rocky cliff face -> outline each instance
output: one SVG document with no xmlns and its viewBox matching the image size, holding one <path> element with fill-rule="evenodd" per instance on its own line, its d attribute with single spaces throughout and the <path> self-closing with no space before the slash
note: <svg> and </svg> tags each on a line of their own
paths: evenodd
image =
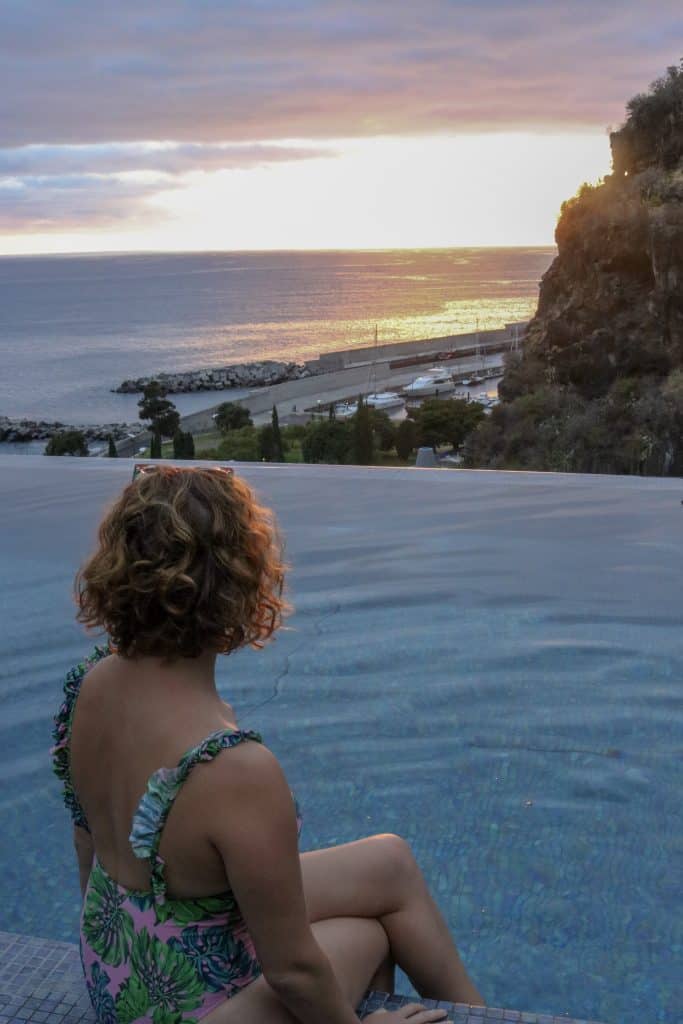
<svg viewBox="0 0 683 1024">
<path fill-rule="evenodd" d="M 522 355 L 509 360 L 499 390 L 502 401 L 468 441 L 465 458 L 469 465 L 565 471 L 683 475 L 683 62 L 627 105 L 628 116 L 622 128 L 611 135 L 613 171 L 599 186 L 584 185 L 576 196 L 563 204 L 556 232 L 558 256 L 542 279 L 537 313 L 529 325 Z"/>
<path fill-rule="evenodd" d="M 680 167 L 666 168 L 654 164 L 633 174 L 615 172 L 600 187 L 584 187 L 577 197 L 564 204 L 556 233 L 558 256 L 542 279 L 538 310 L 527 331 L 527 353 L 536 356 L 548 367 L 551 382 L 573 385 L 586 398 L 604 394 L 617 377 L 646 374 L 664 377 L 674 368 L 683 365 L 683 143 Z M 613 150 L 618 147 L 618 135 L 612 137 Z"/>
</svg>

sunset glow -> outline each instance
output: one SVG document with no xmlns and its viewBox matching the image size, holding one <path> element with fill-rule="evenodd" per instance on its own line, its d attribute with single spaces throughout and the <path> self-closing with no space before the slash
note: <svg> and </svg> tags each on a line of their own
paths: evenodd
<svg viewBox="0 0 683 1024">
<path fill-rule="evenodd" d="M 605 134 L 537 135 L 517 133 L 452 137 L 331 140 L 329 156 L 252 168 L 209 172 L 195 171 L 145 201 L 136 221 L 121 232 L 106 226 L 74 233 L 8 235 L 4 241 L 5 252 L 64 251 L 88 248 L 123 249 L 205 250 L 210 249 L 285 249 L 552 245 L 555 220 L 562 200 L 575 191 L 583 180 L 595 180 L 609 170 L 609 146 Z M 301 144 L 300 140 L 286 140 L 285 144 Z"/>
<path fill-rule="evenodd" d="M 63 251 L 354 248 L 551 245 L 560 204 L 582 184 L 610 172 L 608 128 L 624 118 L 624 99 L 672 61 L 671 43 L 681 28 L 680 4 L 665 0 L 651 4 L 646 35 L 640 3 L 622 3 L 616 34 L 611 3 L 574 1 L 561 6 L 488 0 L 479 4 L 431 0 L 424 11 L 402 0 L 299 2 L 207 2 L 197 9 L 169 0 L 148 12 L 127 0 L 109 10 L 75 0 L 66 8 L 41 0 L 35 5 L 11 5 L 5 17 L 0 45 L 8 75 L 0 100 L 0 252 L 13 254 Z"/>
</svg>

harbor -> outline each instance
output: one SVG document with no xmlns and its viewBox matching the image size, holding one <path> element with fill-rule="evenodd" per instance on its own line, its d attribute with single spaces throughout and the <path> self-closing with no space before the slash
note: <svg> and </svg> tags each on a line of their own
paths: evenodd
<svg viewBox="0 0 683 1024">
<path fill-rule="evenodd" d="M 502 375 L 504 354 L 518 350 L 522 343 L 526 322 L 508 323 L 504 329 L 467 333 L 398 344 L 376 345 L 323 354 L 315 362 L 320 369 L 310 376 L 255 389 L 239 398 L 239 404 L 248 410 L 256 427 L 269 422 L 275 405 L 281 424 L 304 423 L 318 416 L 329 415 L 330 406 L 341 406 L 355 402 L 358 396 L 404 389 L 431 368 L 442 367 L 453 380 L 454 388 L 439 393 L 438 398 L 456 397 L 495 402 L 497 382 Z M 210 406 L 181 418 L 181 430 L 195 434 L 210 432 L 214 427 L 214 418 L 221 403 L 232 400 L 227 391 L 218 403 L 214 392 Z M 139 454 L 149 442 L 149 434 L 142 433 L 117 444 L 118 455 L 125 457 Z M 389 411 L 392 418 L 402 418 L 406 413 L 400 409 Z"/>
</svg>

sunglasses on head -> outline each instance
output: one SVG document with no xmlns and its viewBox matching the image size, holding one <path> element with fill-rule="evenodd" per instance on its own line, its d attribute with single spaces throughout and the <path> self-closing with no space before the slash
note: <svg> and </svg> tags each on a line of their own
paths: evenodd
<svg viewBox="0 0 683 1024">
<path fill-rule="evenodd" d="M 152 473 L 161 467 L 159 463 L 135 463 L 133 470 L 132 480 L 135 480 L 140 475 Z M 213 466 L 209 467 L 205 467 L 209 472 L 220 473 L 228 475 L 234 475 L 234 470 L 232 467 Z M 183 468 L 181 467 L 172 467 L 175 468 Z"/>
</svg>

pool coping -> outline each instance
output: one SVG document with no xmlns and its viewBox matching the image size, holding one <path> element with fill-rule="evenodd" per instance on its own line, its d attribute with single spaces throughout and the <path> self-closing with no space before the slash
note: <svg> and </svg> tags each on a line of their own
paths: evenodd
<svg viewBox="0 0 683 1024">
<path fill-rule="evenodd" d="M 79 948 L 76 944 L 15 933 L 0 931 L 0 1024 L 95 1024 L 96 1019 L 83 979 Z M 518 1022 L 522 1024 L 600 1024 L 598 1022 L 492 1007 L 471 1006 L 427 999 L 419 999 L 427 1008 L 446 1008 L 455 1024 L 480 1024 L 487 1021 Z M 361 1019 L 378 1009 L 395 1010 L 409 1003 L 415 1002 L 415 998 L 369 990 L 356 1010 Z"/>
</svg>

